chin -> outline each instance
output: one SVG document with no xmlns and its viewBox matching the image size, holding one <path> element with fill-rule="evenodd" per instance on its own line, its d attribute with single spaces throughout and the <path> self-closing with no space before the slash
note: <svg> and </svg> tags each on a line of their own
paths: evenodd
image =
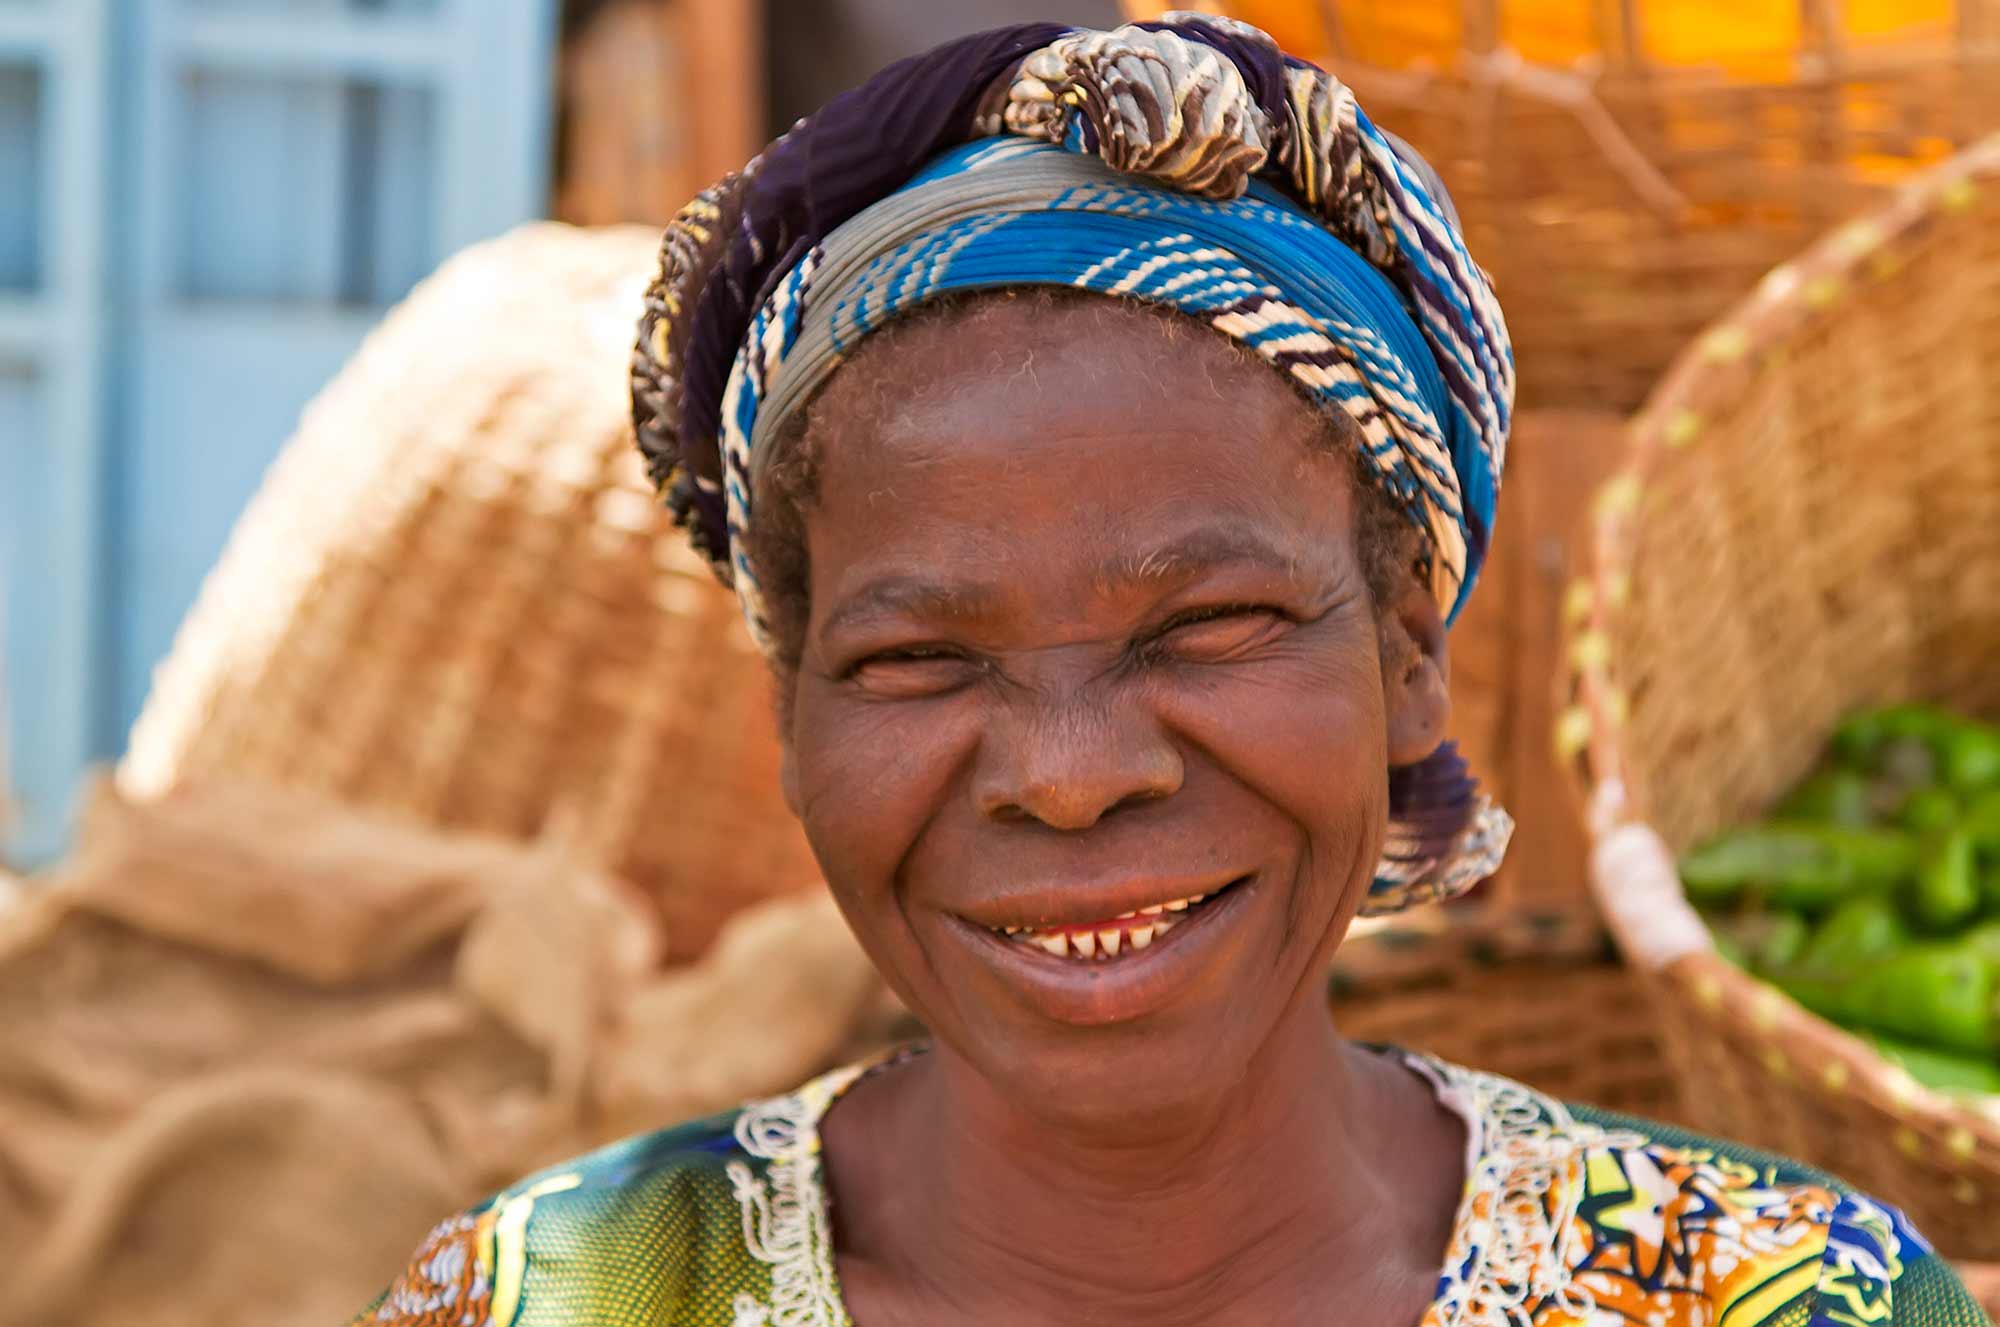
<svg viewBox="0 0 2000 1327">
<path fill-rule="evenodd" d="M 1243 1076 L 1255 1047 L 1268 1037 L 1270 1029 L 1245 1027 L 1236 1019 L 1163 1016 L 1159 1019 L 1086 1029 L 1062 1026 L 994 1031 L 971 1046 L 953 1045 L 954 1051 L 980 1073 L 991 1089 L 1023 1112 L 1074 1129 L 1142 1130 L 1151 1117 L 1178 1118 L 1209 1109 L 1227 1097 Z"/>
</svg>

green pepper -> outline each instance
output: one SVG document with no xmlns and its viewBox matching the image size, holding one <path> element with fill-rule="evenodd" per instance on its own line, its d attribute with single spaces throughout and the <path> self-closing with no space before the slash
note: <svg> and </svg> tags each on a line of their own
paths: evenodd
<svg viewBox="0 0 2000 1327">
<path fill-rule="evenodd" d="M 1892 830 L 1862 830 L 1821 827 L 1815 831 L 1829 847 L 1851 866 L 1856 884 L 1864 890 L 1888 889 L 1907 878 L 1916 870 L 1919 858 L 1918 841 L 1911 836 Z"/>
<path fill-rule="evenodd" d="M 1950 791 L 1936 787 L 1924 787 L 1911 792 L 1903 802 L 1897 814 L 1898 823 L 1904 828 L 1914 833 L 1925 834 L 1949 830 L 1956 825 L 1962 813 L 1959 801 Z"/>
<path fill-rule="evenodd" d="M 1918 945 L 1838 974 L 1781 973 L 1777 983 L 1802 1004 L 1835 1021 L 1971 1054 L 1991 1054 L 1995 1046 L 1996 1018 L 1995 962 L 1962 942 Z"/>
<path fill-rule="evenodd" d="M 1971 792 L 2000 785 L 2000 732 L 1986 725 L 1965 721 L 1944 739 L 1940 752 L 1946 780 L 1961 792 Z"/>
<path fill-rule="evenodd" d="M 1994 789 L 1973 798 L 1964 812 L 1961 821 L 1963 826 L 1974 838 L 1981 849 L 1989 853 L 2000 854 L 2000 789 Z"/>
<path fill-rule="evenodd" d="M 1810 940 L 1798 956 L 1796 968 L 1802 973 L 1836 972 L 1891 955 L 1909 942 L 1908 930 L 1898 910 L 1889 899 L 1880 895 L 1860 895 L 1843 902 L 1813 931 Z"/>
<path fill-rule="evenodd" d="M 1829 1021 L 1852 1026 L 1854 1021 L 1848 1007 L 1846 987 L 1841 979 L 1810 973 L 1796 971 L 1771 974 L 1770 980 L 1799 1004 Z"/>
<path fill-rule="evenodd" d="M 1962 933 L 1956 942 L 1970 951 L 1981 955 L 1996 965 L 2000 965 L 2000 921 L 1989 921 L 1974 927 Z"/>
<path fill-rule="evenodd" d="M 1869 779 L 1855 771 L 1843 769 L 1827 769 L 1816 774 L 1801 785 L 1778 806 L 1774 815 L 1783 820 L 1824 822 L 1854 827 L 1865 827 L 1875 819 L 1875 800 Z"/>
<path fill-rule="evenodd" d="M 1718 948 L 1737 965 L 1759 973 L 1788 969 L 1798 963 L 1810 937 L 1811 929 L 1808 923 L 1795 913 L 1779 910 L 1737 913 L 1711 920 L 1711 932 L 1718 940 Z"/>
<path fill-rule="evenodd" d="M 1981 895 L 1975 865 L 1974 841 L 1969 833 L 1959 830 L 1936 836 L 1926 842 L 1911 898 L 1913 914 L 1921 921 L 1934 929 L 1945 930 L 1959 926 L 1973 918 L 1980 911 Z"/>
<path fill-rule="evenodd" d="M 1919 1082 L 1938 1090 L 1990 1094 L 2000 1094 L 2000 1066 L 1987 1059 L 1961 1055 L 1876 1034 L 1869 1034 L 1866 1038 L 1885 1059 L 1901 1067 Z"/>
<path fill-rule="evenodd" d="M 1885 890 L 1914 875 L 1919 861 L 1915 839 L 1898 831 L 1816 825 L 1776 824 L 1727 832 L 1700 845 L 1681 859 L 1680 872 L 1690 898 L 1699 905 L 1732 901 L 1751 889 L 1767 890 L 1771 900 L 1782 907 L 1805 912 L 1822 912 L 1855 893 Z"/>
<path fill-rule="evenodd" d="M 1892 738 L 1913 738 L 1936 743 L 1958 728 L 1964 721 L 1949 709 L 1926 702 L 1910 702 L 1883 707 L 1876 712 L 1878 721 Z"/>
<path fill-rule="evenodd" d="M 1836 756 L 1854 769 L 1880 768 L 1891 742 L 1901 739 L 1932 745 L 1942 741 L 1958 722 L 1954 716 L 1937 707 L 1925 704 L 1905 704 L 1859 710 L 1851 714 L 1836 727 L 1832 740 Z"/>
<path fill-rule="evenodd" d="M 1831 745 L 1835 758 L 1846 767 L 1858 771 L 1871 768 L 1876 754 L 1887 735 L 1876 710 L 1860 710 L 1849 715 L 1839 723 L 1832 734 Z"/>
<path fill-rule="evenodd" d="M 1832 743 L 1837 758 L 1850 769 L 1877 772 L 1910 789 L 1928 784 L 1940 777 L 1962 792 L 2000 786 L 2000 729 L 1928 704 L 1906 704 L 1859 711 L 1849 716 L 1835 730 Z"/>
</svg>

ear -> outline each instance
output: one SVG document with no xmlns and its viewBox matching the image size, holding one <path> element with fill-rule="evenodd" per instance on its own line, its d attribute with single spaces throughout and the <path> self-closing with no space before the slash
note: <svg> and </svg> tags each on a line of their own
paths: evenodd
<svg viewBox="0 0 2000 1327">
<path fill-rule="evenodd" d="M 1383 614 L 1380 626 L 1383 636 L 1382 664 L 1389 764 L 1392 768 L 1416 764 L 1434 754 L 1446 736 L 1450 722 L 1449 665 L 1446 626 L 1433 594 L 1415 575 L 1404 577 L 1395 599 Z"/>
<path fill-rule="evenodd" d="M 801 807 L 798 766 L 794 747 L 789 734 L 781 734 L 781 755 L 780 784 L 785 803 L 795 818 L 801 818 Z"/>
</svg>

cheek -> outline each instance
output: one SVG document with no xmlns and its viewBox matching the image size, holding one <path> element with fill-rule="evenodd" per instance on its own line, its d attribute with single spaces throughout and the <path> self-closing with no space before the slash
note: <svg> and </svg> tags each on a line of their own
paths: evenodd
<svg viewBox="0 0 2000 1327">
<path fill-rule="evenodd" d="M 1386 730 L 1380 679 L 1371 641 L 1308 651 L 1205 679 L 1168 699 L 1169 722 L 1302 834 L 1316 858 L 1331 851 L 1338 859 L 1325 865 L 1345 868 L 1349 856 L 1379 833 L 1386 813 Z"/>
<path fill-rule="evenodd" d="M 831 694 L 824 683 L 802 682 L 791 731 L 802 825 L 831 887 L 845 899 L 863 901 L 892 892 L 899 867 L 947 797 L 976 733 L 958 705 L 945 701 L 920 704 L 861 702 Z"/>
</svg>

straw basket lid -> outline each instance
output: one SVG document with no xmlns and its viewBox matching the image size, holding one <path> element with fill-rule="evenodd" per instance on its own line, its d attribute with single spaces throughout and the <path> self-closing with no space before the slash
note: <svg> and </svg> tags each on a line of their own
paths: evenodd
<svg viewBox="0 0 2000 1327">
<path fill-rule="evenodd" d="M 126 795 L 147 798 L 210 775 L 266 778 L 443 826 L 527 837 L 551 835 L 655 896 L 666 918 L 671 958 L 698 954 L 724 918 L 748 900 L 815 882 L 818 873 L 778 794 L 778 752 L 763 665 L 741 626 L 735 598 L 716 584 L 653 499 L 629 434 L 626 375 L 633 319 L 658 256 L 656 231 L 535 225 L 456 256 L 394 312 L 312 406 L 240 522 L 156 678 L 118 776 Z"/>
<path fill-rule="evenodd" d="M 1587 790 L 1594 888 L 1622 949 L 1647 974 L 1689 1111 L 1705 1127 L 1820 1164 L 1904 1209 L 1950 1255 L 2000 1260 L 2000 1120 L 1921 1086 L 1868 1047 L 1720 958 L 1680 888 L 1673 854 L 1728 823 L 1760 814 L 1813 766 L 1839 718 L 1866 704 L 1922 698 L 1986 716 L 2000 711 L 2000 385 L 2000 136 L 1981 143 L 1780 269 L 1683 354 L 1631 428 L 1628 461 L 1595 501 L 1592 575 L 1571 590 L 1569 651 L 1574 704 L 1562 714 L 1555 741 Z"/>
</svg>

